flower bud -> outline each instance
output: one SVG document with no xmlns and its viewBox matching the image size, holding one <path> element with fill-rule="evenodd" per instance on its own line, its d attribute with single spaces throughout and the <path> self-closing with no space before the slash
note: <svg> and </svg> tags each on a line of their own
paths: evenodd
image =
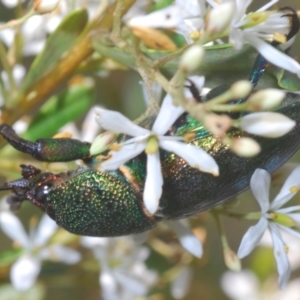
<svg viewBox="0 0 300 300">
<path fill-rule="evenodd" d="M 233 2 L 227 2 L 221 4 L 212 10 L 211 10 L 206 19 L 206 30 L 210 35 L 214 35 L 219 34 L 226 30 L 230 23 L 232 19 L 234 14 L 235 6 Z"/>
<path fill-rule="evenodd" d="M 109 131 L 107 131 L 97 136 L 93 141 L 90 148 L 90 154 L 93 155 L 99 154 L 104 152 L 104 151 L 108 150 L 110 145 L 115 141 L 116 137 L 117 136 L 113 133 Z"/>
<path fill-rule="evenodd" d="M 204 49 L 202 46 L 198 45 L 193 45 L 185 51 L 181 59 L 179 67 L 183 72 L 188 74 L 193 72 L 197 70 L 200 66 L 203 60 L 204 54 Z"/>
<path fill-rule="evenodd" d="M 258 91 L 251 95 L 247 101 L 247 109 L 254 111 L 265 110 L 269 110 L 274 108 L 280 105 L 285 96 L 285 92 L 277 89 L 275 89 L 269 88 L 271 89 L 266 89 Z"/>
<path fill-rule="evenodd" d="M 231 248 L 225 247 L 223 251 L 225 265 L 231 270 L 237 272 L 241 270 L 241 263 L 235 252 L 230 249 Z"/>
<path fill-rule="evenodd" d="M 237 99 L 246 97 L 251 91 L 253 87 L 251 83 L 247 80 L 240 80 L 231 85 L 230 90 L 233 99 Z"/>
<path fill-rule="evenodd" d="M 246 137 L 243 137 L 239 138 L 233 139 L 230 146 L 231 150 L 240 156 L 247 157 L 251 157 L 257 155 L 260 151 L 261 149 L 259 144 L 254 140 L 250 138 Z"/>
<path fill-rule="evenodd" d="M 59 0 L 35 0 L 33 6 L 35 11 L 38 13 L 42 14 L 49 13 L 56 9 L 57 6 L 59 2 Z"/>
<path fill-rule="evenodd" d="M 256 112 L 258 113 L 253 113 L 245 116 L 241 118 L 240 122 L 240 126 L 243 130 L 253 134 L 265 137 L 274 138 L 280 137 L 292 130 L 296 123 L 296 122 L 284 115 L 276 112 Z"/>
</svg>

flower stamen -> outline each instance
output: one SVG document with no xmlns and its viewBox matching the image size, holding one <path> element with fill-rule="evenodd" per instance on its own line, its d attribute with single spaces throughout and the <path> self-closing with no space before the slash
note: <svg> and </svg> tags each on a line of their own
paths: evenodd
<svg viewBox="0 0 300 300">
<path fill-rule="evenodd" d="M 150 155 L 156 153 L 158 151 L 159 147 L 159 143 L 158 139 L 156 135 L 152 135 L 148 138 L 145 150 L 146 154 Z"/>
</svg>

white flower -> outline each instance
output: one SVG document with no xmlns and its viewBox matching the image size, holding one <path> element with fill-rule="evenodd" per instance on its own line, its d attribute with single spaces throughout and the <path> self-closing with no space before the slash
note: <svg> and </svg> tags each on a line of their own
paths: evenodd
<svg viewBox="0 0 300 300">
<path fill-rule="evenodd" d="M 33 4 L 34 8 L 35 11 L 42 14 L 51 12 L 56 9 L 60 0 L 35 0 Z"/>
<path fill-rule="evenodd" d="M 203 150 L 191 145 L 186 144 L 182 142 L 183 138 L 176 136 L 164 136 L 172 125 L 184 111 L 182 107 L 173 106 L 171 97 L 167 95 L 164 100 L 159 113 L 153 125 L 151 130 L 140 127 L 128 119 L 120 113 L 103 109 L 96 109 L 97 121 L 100 126 L 115 133 L 121 133 L 134 137 L 121 144 L 121 149 L 109 152 L 110 158 L 99 165 L 101 171 L 112 170 L 116 169 L 127 161 L 135 157 L 145 150 L 147 154 L 147 173 L 143 197 L 146 209 L 152 214 L 156 212 L 162 192 L 163 179 L 161 170 L 160 159 L 158 148 L 159 147 L 167 151 L 172 152 L 183 158 L 189 164 L 193 167 L 205 172 L 209 172 L 216 176 L 218 175 L 218 166 L 213 158 Z"/>
<path fill-rule="evenodd" d="M 3 90 L 0 89 L 0 105 L 2 105 L 6 99 L 3 99 L 3 96 L 5 96 L 5 94 L 9 94 L 8 96 L 11 96 L 11 92 L 10 95 L 8 91 L 12 91 L 14 87 L 9 85 L 11 83 L 8 76 L 8 75 L 5 71 L 1 71 L 3 72 L 0 72 L 0 76 L 2 80 L 3 84 Z M 13 79 L 15 85 L 19 86 L 21 83 L 25 75 L 26 71 L 24 66 L 16 64 L 12 69 L 12 81 Z"/>
<path fill-rule="evenodd" d="M 261 299 L 259 293 L 259 281 L 255 274 L 248 270 L 243 270 L 239 272 L 227 271 L 222 275 L 221 280 L 221 287 L 228 297 L 233 300 L 256 300 Z"/>
<path fill-rule="evenodd" d="M 248 7 L 251 4 L 252 0 L 247 0 L 243 1 L 237 0 L 231 0 L 235 2 L 235 13 L 231 23 L 231 30 L 229 38 L 230 42 L 238 49 L 242 48 L 245 42 L 249 42 L 257 51 L 271 63 L 283 69 L 296 74 L 300 78 L 300 65 L 295 60 L 266 42 L 264 40 L 273 41 L 275 32 L 286 36 L 290 30 L 290 18 L 285 16 L 286 11 L 273 12 L 264 12 L 273 5 L 279 1 L 275 0 L 270 1 L 265 5 L 259 9 L 256 13 L 247 15 L 245 14 Z M 259 17 L 259 13 L 265 13 L 260 16 L 263 19 L 257 24 L 252 24 L 254 19 Z M 214 7 L 220 5 L 213 1 L 207 1 Z"/>
<path fill-rule="evenodd" d="M 129 235 L 125 237 L 115 238 L 106 238 L 82 237 L 81 244 L 86 247 L 92 249 L 93 252 L 100 265 L 101 271 L 99 278 L 101 287 L 102 299 L 107 300 L 121 300 L 132 299 L 136 296 L 143 296 L 147 294 L 150 286 L 153 285 L 157 278 L 156 273 L 147 269 L 145 262 L 149 255 L 149 249 L 146 247 L 137 245 Z"/>
<path fill-rule="evenodd" d="M 10 276 L 12 284 L 17 290 L 27 290 L 34 284 L 41 269 L 41 264 L 42 260 L 49 260 L 62 262 L 68 264 L 76 264 L 81 258 L 80 254 L 76 251 L 64 246 L 58 245 L 52 245 L 48 246 L 46 245 L 49 239 L 54 233 L 58 227 L 55 222 L 46 215 L 44 215 L 35 231 L 32 227 L 29 235 L 26 234 L 22 225 L 17 217 L 8 211 L 0 212 L 0 224 L 1 228 L 6 235 L 23 248 L 24 252 L 12 266 L 11 269 Z"/>
<path fill-rule="evenodd" d="M 254 273 L 249 270 L 243 270 L 240 272 L 236 272 L 228 271 L 223 274 L 221 278 L 221 285 L 222 289 L 228 297 L 229 299 L 236 300 L 298 300 L 300 292 L 300 279 L 296 278 L 287 284 L 286 289 L 282 290 L 278 290 L 273 288 L 273 283 L 272 278 L 268 278 L 266 281 L 267 284 L 260 284 L 258 277 Z"/>
<path fill-rule="evenodd" d="M 280 229 L 281 229 L 299 238 L 300 238 L 300 234 L 289 227 L 299 225 L 300 217 L 300 213 L 294 213 L 300 209 L 300 205 L 284 208 L 280 208 L 292 198 L 299 189 L 300 185 L 300 165 L 289 175 L 280 192 L 270 204 L 269 199 L 270 176 L 267 171 L 258 168 L 254 173 L 251 179 L 250 184 L 251 189 L 254 196 L 258 202 L 261 208 L 261 217 L 259 221 L 256 225 L 250 227 L 244 236 L 238 251 L 238 257 L 242 258 L 248 255 L 260 241 L 265 231 L 268 229 L 272 237 L 274 249 L 274 255 L 276 260 L 279 277 L 278 282 L 281 289 L 285 287 L 290 275 L 290 268 L 286 253 L 288 249 L 281 236 Z M 278 224 L 280 222 L 285 225 Z"/>
<path fill-rule="evenodd" d="M 190 229 L 188 223 L 185 219 L 181 219 L 183 220 L 169 221 L 165 221 L 164 224 L 166 224 L 170 229 L 174 231 L 182 247 L 187 251 L 193 255 L 198 258 L 202 257 L 203 251 L 203 249 L 201 241 Z M 134 235 L 134 240 L 139 244 L 141 244 L 145 242 L 148 236 L 149 231 L 148 231 L 140 233 Z"/>
<path fill-rule="evenodd" d="M 94 118 L 95 110 L 95 109 L 100 106 L 92 106 L 86 114 L 86 115 L 82 123 L 81 129 L 79 130 L 75 124 L 75 122 L 71 122 L 65 125 L 61 128 L 60 127 L 60 132 L 69 132 L 72 134 L 72 138 L 80 140 L 83 140 L 87 142 L 92 142 L 96 137 L 100 130 L 99 126 Z"/>
<path fill-rule="evenodd" d="M 232 19 L 234 15 L 235 9 L 234 3 L 229 1 L 221 4 L 217 6 L 209 12 L 206 18 L 206 24 L 205 28 L 208 34 L 211 35 L 219 34 L 226 30 Z"/>
<path fill-rule="evenodd" d="M 202 257 L 203 252 L 203 248 L 201 242 L 197 236 L 191 231 L 186 221 L 187 220 L 178 220 L 176 221 L 167 221 L 167 223 L 172 230 L 174 230 L 174 231 L 180 242 L 183 248 L 189 252 L 193 255 L 199 258 Z"/>
<path fill-rule="evenodd" d="M 189 287 L 192 280 L 192 271 L 190 267 L 189 267 L 186 266 L 181 268 L 176 277 L 171 284 L 171 293 L 174 299 L 181 299 L 187 295 Z"/>
<path fill-rule="evenodd" d="M 300 258 L 299 254 L 300 250 L 300 239 L 297 237 L 286 232 L 287 231 L 280 230 L 283 239 L 288 246 L 288 258 L 291 268 L 292 272 L 293 271 L 299 268 L 300 268 Z M 260 242 L 259 241 L 259 246 L 266 247 L 272 247 L 272 238 L 270 234 L 270 232 L 266 231 L 263 236 Z M 272 185 L 273 187 L 273 183 L 272 181 Z"/>
<path fill-rule="evenodd" d="M 85 7 L 91 17 L 94 16 L 99 5 L 99 1 L 74 1 L 72 5 L 70 1 L 64 0 L 44 0 L 38 1 L 37 6 L 41 6 L 40 8 L 34 7 L 41 13 L 54 9 L 52 12 L 45 15 L 35 15 L 31 17 L 22 24 L 21 29 L 22 37 L 24 45 L 22 50 L 25 56 L 37 55 L 41 52 L 45 45 L 48 34 L 54 32 L 66 16 L 77 8 Z M 11 47 L 13 43 L 16 31 L 10 28 L 0 30 L 0 36 L 7 46 Z M 18 1 L 16 0 L 2 0 L 6 6 L 13 7 L 17 5 Z"/>
<path fill-rule="evenodd" d="M 188 43 L 192 43 L 191 35 L 195 32 L 202 30 L 204 23 L 203 18 L 206 12 L 206 6 L 204 0 L 191 0 L 187 1 L 183 0 L 176 0 L 174 4 L 144 16 L 137 16 L 128 21 L 128 25 L 131 27 L 139 27 L 162 28 L 175 29 L 179 33 L 183 35 L 186 39 Z"/>
</svg>

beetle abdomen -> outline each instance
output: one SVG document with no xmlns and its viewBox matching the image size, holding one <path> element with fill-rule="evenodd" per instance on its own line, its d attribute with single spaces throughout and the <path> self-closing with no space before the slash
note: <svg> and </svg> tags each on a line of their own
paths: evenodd
<svg viewBox="0 0 300 300">
<path fill-rule="evenodd" d="M 134 189 L 118 172 L 108 173 L 104 173 L 94 170 L 88 170 L 70 179 L 59 185 L 53 187 L 49 192 L 47 199 L 49 211 L 49 215 L 53 217 L 58 224 L 71 232 L 81 235 L 111 237 L 138 233 L 152 228 L 156 225 L 154 218 L 148 215 L 143 206 L 142 200 L 139 195 Z"/>
</svg>

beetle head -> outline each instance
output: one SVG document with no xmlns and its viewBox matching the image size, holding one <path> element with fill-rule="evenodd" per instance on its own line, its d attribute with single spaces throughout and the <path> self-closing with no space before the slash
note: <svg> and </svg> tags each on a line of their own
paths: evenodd
<svg viewBox="0 0 300 300">
<path fill-rule="evenodd" d="M 50 189 L 54 186 L 59 184 L 64 181 L 67 174 L 63 173 L 55 175 L 49 172 L 43 173 L 38 169 L 30 165 L 21 165 L 22 173 L 23 178 L 18 179 L 10 182 L 6 182 L 3 186 L 0 187 L 0 190 L 11 190 L 14 194 L 8 196 L 7 201 L 9 204 L 11 210 L 15 210 L 19 208 L 24 200 L 28 200 L 43 210 L 51 214 L 50 209 L 47 203 L 47 195 Z"/>
</svg>

